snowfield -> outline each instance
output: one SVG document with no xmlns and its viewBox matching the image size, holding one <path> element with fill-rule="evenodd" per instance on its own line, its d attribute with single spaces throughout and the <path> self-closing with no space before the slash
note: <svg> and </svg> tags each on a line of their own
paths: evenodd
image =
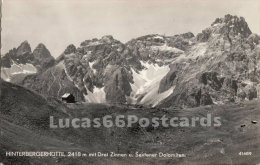
<svg viewBox="0 0 260 165">
<path fill-rule="evenodd" d="M 11 81 L 11 78 L 16 75 L 21 74 L 27 75 L 36 73 L 37 71 L 37 70 L 32 64 L 28 64 L 29 63 L 25 64 L 14 64 L 10 66 L 12 67 L 8 68 L 1 68 L 1 77 L 6 81 Z"/>
<path fill-rule="evenodd" d="M 93 92 L 93 93 L 86 88 L 87 89 L 87 93 L 89 94 L 85 95 L 84 94 L 85 100 L 86 102 L 93 103 L 106 103 L 105 95 L 106 97 L 106 95 L 104 91 L 104 87 L 100 88 L 94 87 Z"/>
<path fill-rule="evenodd" d="M 164 66 L 160 66 L 157 64 L 150 64 L 146 62 L 141 61 L 141 64 L 146 68 L 144 69 L 138 73 L 132 69 L 134 83 L 130 84 L 132 89 L 132 91 L 130 95 L 130 97 L 128 97 L 128 102 L 134 104 L 138 103 L 155 106 L 162 100 L 169 96 L 172 92 L 173 88 L 172 88 L 165 92 L 160 94 L 158 92 L 159 87 L 161 79 L 170 71 L 170 67 L 163 65 Z M 141 100 L 137 101 L 140 97 L 144 97 Z"/>
</svg>

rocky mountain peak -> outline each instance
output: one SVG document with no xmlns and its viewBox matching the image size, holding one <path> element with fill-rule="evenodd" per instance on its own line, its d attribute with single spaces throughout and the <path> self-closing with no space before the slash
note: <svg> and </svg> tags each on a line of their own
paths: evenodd
<svg viewBox="0 0 260 165">
<path fill-rule="evenodd" d="M 47 47 L 43 44 L 43 43 L 39 43 L 36 48 L 42 48 L 43 49 Z"/>
<path fill-rule="evenodd" d="M 67 47 L 64 52 L 64 54 L 76 53 L 74 52 L 76 52 L 76 48 L 75 45 L 71 44 L 68 46 Z"/>
<path fill-rule="evenodd" d="M 31 52 L 31 48 L 29 43 L 27 42 L 29 41 L 24 41 L 24 43 L 23 41 L 17 49 L 17 53 L 16 53 L 19 57 L 19 55 L 23 55 L 24 53 L 28 53 L 29 52 L 30 53 Z"/>
<path fill-rule="evenodd" d="M 185 33 L 179 35 L 186 39 L 189 39 L 195 36 L 194 35 L 192 32 L 189 32 Z"/>
<path fill-rule="evenodd" d="M 112 35 L 106 35 L 104 36 L 100 39 L 106 43 L 111 43 L 115 40 L 114 39 Z"/>
<path fill-rule="evenodd" d="M 51 57 L 51 55 L 49 51 L 44 44 L 41 43 L 39 44 L 38 45 L 34 50 L 33 53 L 36 58 L 42 58 Z"/>
<path fill-rule="evenodd" d="M 223 24 L 226 29 L 226 30 L 234 35 L 242 35 L 243 37 L 247 37 L 252 33 L 250 29 L 249 28 L 247 23 L 243 17 L 234 16 L 229 14 L 228 14 L 223 17 L 225 18 L 218 18 L 210 25 L 213 26 L 217 26 L 219 24 Z"/>
<path fill-rule="evenodd" d="M 49 51 L 44 44 L 40 43 L 34 50 L 33 53 L 35 65 L 36 64 L 41 66 L 39 70 L 41 70 L 45 68 L 47 68 L 55 63 L 55 60 L 51 55 Z"/>
<path fill-rule="evenodd" d="M 236 38 L 246 38 L 252 34 L 251 30 L 249 28 L 247 23 L 243 17 L 234 16 L 229 14 L 228 14 L 221 18 L 217 18 L 211 25 L 211 26 L 205 29 L 200 33 L 196 36 L 196 40 L 200 42 L 206 42 L 210 39 L 209 38 L 216 36 L 214 35 L 220 35 L 224 37 L 231 42 L 231 40 L 235 39 Z"/>
</svg>

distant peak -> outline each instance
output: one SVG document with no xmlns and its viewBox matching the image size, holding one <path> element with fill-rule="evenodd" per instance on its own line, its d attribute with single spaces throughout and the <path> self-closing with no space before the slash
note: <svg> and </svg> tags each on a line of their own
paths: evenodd
<svg viewBox="0 0 260 165">
<path fill-rule="evenodd" d="M 26 40 L 21 43 L 22 44 L 29 44 L 27 40 Z"/>
<path fill-rule="evenodd" d="M 226 15 L 222 18 L 216 18 L 215 21 L 210 25 L 213 26 L 214 24 L 221 23 L 231 23 L 233 24 L 237 22 L 241 21 L 245 22 L 245 19 L 243 17 L 239 17 L 235 15 L 234 16 L 229 14 Z"/>
<path fill-rule="evenodd" d="M 101 38 L 103 39 L 108 39 L 113 40 L 114 39 L 112 35 L 106 35 Z"/>
<path fill-rule="evenodd" d="M 17 55 L 21 55 L 27 52 L 31 52 L 31 48 L 30 45 L 26 39 L 25 41 L 21 43 L 19 47 L 17 49 Z"/>
<path fill-rule="evenodd" d="M 235 15 L 226 14 L 223 18 L 219 18 L 215 19 L 215 21 L 210 25 L 213 26 L 214 26 L 218 24 L 224 24 L 227 29 L 235 35 L 240 34 L 245 37 L 247 37 L 252 33 L 248 26 L 247 22 L 245 21 L 244 17 L 239 17 Z"/>
<path fill-rule="evenodd" d="M 36 48 L 34 49 L 33 53 L 36 58 L 43 57 L 51 57 L 51 55 L 49 51 L 43 43 L 39 43 L 41 44 L 38 44 Z"/>
<path fill-rule="evenodd" d="M 46 49 L 46 47 L 43 43 L 39 43 L 36 48 L 37 50 L 37 48 L 41 48 Z"/>
<path fill-rule="evenodd" d="M 75 45 L 71 44 L 68 46 L 67 47 L 64 52 L 64 54 L 76 53 L 74 52 L 76 52 L 76 48 Z"/>
<path fill-rule="evenodd" d="M 110 43 L 114 41 L 114 39 L 112 35 L 106 35 L 102 37 L 101 40 L 107 43 Z"/>
</svg>

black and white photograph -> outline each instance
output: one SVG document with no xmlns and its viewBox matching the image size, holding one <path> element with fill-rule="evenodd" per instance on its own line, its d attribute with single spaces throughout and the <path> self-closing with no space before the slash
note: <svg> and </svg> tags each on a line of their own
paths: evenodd
<svg viewBox="0 0 260 165">
<path fill-rule="evenodd" d="M 0 165 L 205 165 L 260 165 L 260 0 L 255 0 L 0 0 L 1 39 L 0 74 Z"/>
</svg>

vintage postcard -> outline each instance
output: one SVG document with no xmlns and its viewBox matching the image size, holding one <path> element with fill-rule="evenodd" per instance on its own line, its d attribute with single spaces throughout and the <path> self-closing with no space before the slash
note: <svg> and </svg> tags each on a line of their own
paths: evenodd
<svg viewBox="0 0 260 165">
<path fill-rule="evenodd" d="M 260 165 L 260 0 L 255 0 L 1 0 L 1 24 L 0 125 L 0 165 L 150 165 Z"/>
</svg>

